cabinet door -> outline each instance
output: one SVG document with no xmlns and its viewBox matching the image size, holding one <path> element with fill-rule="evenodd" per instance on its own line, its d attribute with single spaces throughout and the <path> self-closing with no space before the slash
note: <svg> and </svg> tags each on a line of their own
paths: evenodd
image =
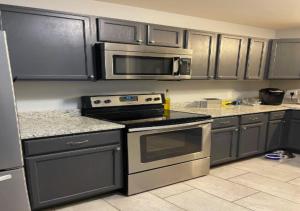
<svg viewBox="0 0 300 211">
<path fill-rule="evenodd" d="M 102 19 L 98 19 L 98 39 L 99 41 L 110 42 L 125 43 L 134 44 L 141 44 L 145 42 L 145 34 L 146 28 L 144 24 L 135 22 L 118 20 L 110 19 L 104 19 L 100 18 Z"/>
<path fill-rule="evenodd" d="M 300 39 L 280 39 L 278 40 L 273 40 L 272 43 L 272 47 L 270 61 L 268 77 L 270 79 L 299 79 L 300 77 L 300 67 L 299 69 L 300 63 L 299 55 L 300 53 Z"/>
<path fill-rule="evenodd" d="M 183 34 L 184 30 L 180 28 L 171 27 L 158 25 L 148 25 L 147 29 L 148 31 L 148 35 L 147 33 L 148 38 L 147 43 L 149 45 L 157 46 L 174 47 L 182 48 L 183 46 Z"/>
<path fill-rule="evenodd" d="M 90 28 L 90 20 L 88 17 L 49 12 L 47 11 L 17 7 L 1 6 L 1 20 L 2 22 L 1 29 L 6 31 L 9 52 L 13 75 L 15 79 L 46 80 L 67 80 L 65 79 L 77 80 L 94 79 L 93 73 L 92 50 Z"/>
<path fill-rule="evenodd" d="M 216 34 L 212 33 L 197 31 L 187 31 L 186 34 L 186 40 L 185 47 L 193 50 L 192 64 L 191 69 L 192 67 L 192 79 L 211 79 L 214 77 L 215 63 L 216 48 L 217 36 Z"/>
<path fill-rule="evenodd" d="M 257 154 L 264 152 L 265 148 L 266 138 L 266 124 L 261 122 L 261 123 L 250 124 L 246 125 L 241 125 L 239 141 L 238 153 L 238 157 L 241 158 Z"/>
<path fill-rule="evenodd" d="M 29 157 L 25 159 L 28 188 L 30 196 L 31 205 L 33 209 L 42 208 L 57 204 L 74 200 L 121 188 L 122 184 L 122 173 L 121 164 L 120 145 L 111 145 L 111 146 L 92 148 L 72 151 L 52 154 Z"/>
<path fill-rule="evenodd" d="M 247 39 L 243 37 L 227 35 L 220 35 L 218 41 L 219 44 L 218 49 L 217 63 L 216 72 L 216 78 L 219 79 L 243 79 L 245 70 L 245 64 L 247 49 Z"/>
<path fill-rule="evenodd" d="M 237 153 L 238 128 L 236 127 L 231 127 L 229 128 L 225 128 L 212 130 L 211 155 L 211 165 L 214 165 L 224 163 L 236 159 Z"/>
<path fill-rule="evenodd" d="M 267 52 L 267 48 L 268 44 L 267 40 L 251 38 L 250 40 L 249 38 L 248 52 L 246 64 L 246 70 L 245 79 L 263 79 L 265 68 Z"/>
<path fill-rule="evenodd" d="M 266 150 L 269 151 L 270 151 L 282 148 L 281 147 L 281 142 L 283 135 L 284 124 L 284 120 L 272 120 L 274 121 L 269 121 L 268 125 L 267 142 Z"/>
<path fill-rule="evenodd" d="M 297 150 L 299 151 L 300 149 L 300 119 L 291 119 L 289 122 L 288 139 L 288 141 L 287 148 Z"/>
</svg>

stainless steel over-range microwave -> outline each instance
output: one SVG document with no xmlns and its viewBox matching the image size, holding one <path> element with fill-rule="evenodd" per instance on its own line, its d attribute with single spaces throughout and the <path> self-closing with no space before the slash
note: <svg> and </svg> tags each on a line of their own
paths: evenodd
<svg viewBox="0 0 300 211">
<path fill-rule="evenodd" d="M 148 79 L 171 80 L 191 79 L 191 73 L 192 51 L 193 50 L 164 47 L 145 46 L 125 44 L 107 43 L 96 43 L 96 49 L 97 61 L 101 70 L 101 77 L 104 79 Z"/>
</svg>

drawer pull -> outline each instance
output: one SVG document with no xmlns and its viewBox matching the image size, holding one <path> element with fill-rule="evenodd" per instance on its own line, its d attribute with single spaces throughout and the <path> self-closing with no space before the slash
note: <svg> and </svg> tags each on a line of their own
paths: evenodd
<svg viewBox="0 0 300 211">
<path fill-rule="evenodd" d="M 74 146 L 82 145 L 87 143 L 90 141 L 88 140 L 83 140 L 85 141 L 73 142 L 67 142 L 67 145 Z"/>
<path fill-rule="evenodd" d="M 234 130 L 237 132 L 240 130 L 237 128 Z"/>
<path fill-rule="evenodd" d="M 243 130 L 247 130 L 247 127 L 242 127 Z"/>
<path fill-rule="evenodd" d="M 218 122 L 221 124 L 230 124 L 230 121 L 225 121 L 223 122 Z"/>
<path fill-rule="evenodd" d="M 249 118 L 254 121 L 260 119 L 258 118 Z"/>
<path fill-rule="evenodd" d="M 120 151 L 121 149 L 122 148 L 118 147 L 114 149 L 117 151 Z"/>
<path fill-rule="evenodd" d="M 6 175 L 0 177 L 0 182 L 12 179 L 12 175 L 10 174 Z"/>
<path fill-rule="evenodd" d="M 144 41 L 140 39 L 138 40 L 136 40 L 136 42 L 141 43 Z"/>
</svg>

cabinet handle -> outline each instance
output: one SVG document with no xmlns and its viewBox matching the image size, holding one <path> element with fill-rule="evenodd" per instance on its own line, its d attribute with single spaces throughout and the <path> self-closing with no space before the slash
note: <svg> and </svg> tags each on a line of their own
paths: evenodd
<svg viewBox="0 0 300 211">
<path fill-rule="evenodd" d="M 258 118 L 251 118 L 251 120 L 258 120 Z"/>
<path fill-rule="evenodd" d="M 247 127 L 243 126 L 245 127 L 242 127 L 243 130 L 247 130 Z"/>
<path fill-rule="evenodd" d="M 156 43 L 154 42 L 156 41 L 153 40 L 149 41 L 149 43 Z"/>
<path fill-rule="evenodd" d="M 67 142 L 67 145 L 76 146 L 85 144 L 89 142 L 89 140 L 83 140 L 85 141 L 73 142 Z"/>
<path fill-rule="evenodd" d="M 225 122 L 220 122 L 220 124 L 229 124 L 231 122 L 229 121 L 223 121 Z"/>
<path fill-rule="evenodd" d="M 12 175 L 10 174 L 6 175 L 0 177 L 0 182 L 5 181 L 11 179 L 12 179 Z"/>
<path fill-rule="evenodd" d="M 144 41 L 140 39 L 138 40 L 136 40 L 136 42 L 141 43 Z"/>
<path fill-rule="evenodd" d="M 94 78 L 95 80 L 95 76 L 93 75 L 89 75 L 88 78 L 93 80 Z"/>
<path fill-rule="evenodd" d="M 237 127 L 234 131 L 238 132 L 239 130 Z"/>
<path fill-rule="evenodd" d="M 122 148 L 118 147 L 114 149 L 117 151 L 120 151 L 121 149 Z"/>
</svg>

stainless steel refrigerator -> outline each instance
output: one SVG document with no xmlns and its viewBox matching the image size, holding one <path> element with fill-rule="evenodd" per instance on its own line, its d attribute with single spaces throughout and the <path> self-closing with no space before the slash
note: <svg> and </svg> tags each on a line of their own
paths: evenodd
<svg viewBox="0 0 300 211">
<path fill-rule="evenodd" d="M 0 211 L 29 211 L 30 209 L 24 173 L 21 145 L 20 137 L 19 133 L 15 99 L 13 87 L 12 77 L 9 59 L 6 39 L 6 35 L 4 31 L 0 31 Z"/>
</svg>

